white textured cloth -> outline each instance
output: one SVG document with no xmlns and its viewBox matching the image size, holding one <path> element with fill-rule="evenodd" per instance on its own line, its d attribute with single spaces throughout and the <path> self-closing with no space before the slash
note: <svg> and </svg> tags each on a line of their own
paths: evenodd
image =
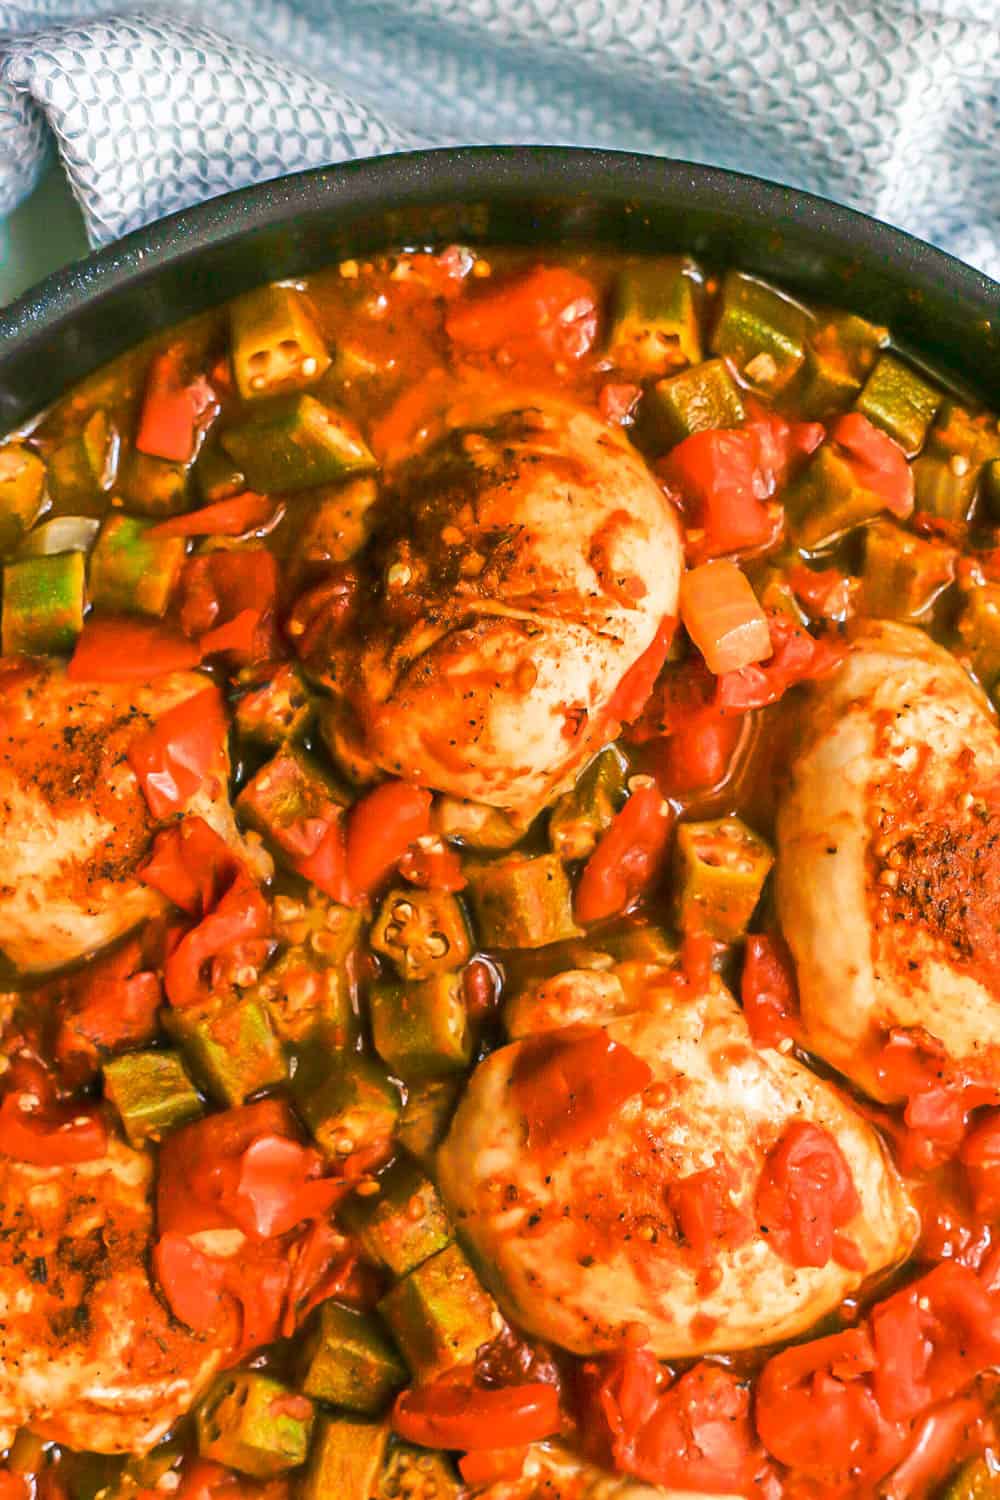
<svg viewBox="0 0 1000 1500">
<path fill-rule="evenodd" d="M 104 243 L 167 212 L 234 187 L 315 165 L 420 145 L 541 142 L 625 147 L 738 168 L 832 197 L 906 228 L 1000 277 L 1000 0 L 222 0 L 137 6 L 97 0 L 0 0 L 0 213 L 9 211 L 36 180 L 54 139 L 95 243 Z"/>
</svg>

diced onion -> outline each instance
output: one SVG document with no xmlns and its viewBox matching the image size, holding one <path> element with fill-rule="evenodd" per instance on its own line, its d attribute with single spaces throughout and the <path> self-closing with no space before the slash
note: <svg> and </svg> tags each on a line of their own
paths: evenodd
<svg viewBox="0 0 1000 1500">
<path fill-rule="evenodd" d="M 722 559 L 708 562 L 687 572 L 681 580 L 680 618 L 711 672 L 718 675 L 737 670 L 770 657 L 773 650 L 766 616 L 747 578 L 735 563 Z"/>
<path fill-rule="evenodd" d="M 92 547 L 100 527 L 100 521 L 91 517 L 70 515 L 56 517 L 34 527 L 23 539 L 18 549 L 18 556 L 36 556 L 57 554 L 77 551 L 86 552 Z"/>
</svg>

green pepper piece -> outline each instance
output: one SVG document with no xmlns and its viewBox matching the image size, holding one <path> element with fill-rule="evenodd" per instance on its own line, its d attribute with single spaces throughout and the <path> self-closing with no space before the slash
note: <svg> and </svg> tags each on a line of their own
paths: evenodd
<svg viewBox="0 0 1000 1500">
<path fill-rule="evenodd" d="M 514 854 L 488 864 L 472 865 L 466 868 L 470 898 L 480 940 L 484 947 L 517 948 L 538 948 L 583 934 L 572 917 L 572 893 L 565 867 L 557 854 L 530 856 Z"/>
<path fill-rule="evenodd" d="M 214 503 L 241 493 L 247 488 L 246 477 L 229 456 L 215 437 L 210 437 L 201 447 L 193 467 L 193 475 L 202 499 L 207 503 Z"/>
<path fill-rule="evenodd" d="M 99 609 L 114 612 L 130 612 L 159 617 L 165 613 L 184 565 L 186 545 L 183 537 L 161 537 L 149 535 L 152 522 L 131 516 L 115 513 L 106 518 L 91 556 L 89 578 L 91 602 Z"/>
<path fill-rule="evenodd" d="M 888 342 L 889 330 L 851 313 L 833 312 L 812 334 L 807 344 L 805 365 L 797 405 L 805 416 L 824 416 L 851 404 L 871 371 L 880 350 Z"/>
<path fill-rule="evenodd" d="M 730 358 L 739 372 L 754 386 L 769 393 L 786 387 L 805 362 L 807 339 L 815 321 L 809 310 L 767 283 L 745 273 L 729 270 L 723 279 L 721 311 L 712 340 L 712 353 Z"/>
<path fill-rule="evenodd" d="M 378 1195 L 348 1199 L 340 1214 L 345 1224 L 358 1239 L 366 1255 L 400 1278 L 447 1246 L 454 1238 L 447 1214 L 434 1185 L 414 1163 L 400 1156 L 379 1178 Z"/>
<path fill-rule="evenodd" d="M 310 1455 L 309 1464 L 301 1485 L 301 1500 L 371 1500 L 376 1491 L 389 1437 L 389 1422 L 352 1419 L 346 1417 L 332 1416 L 320 1419 Z"/>
<path fill-rule="evenodd" d="M 615 285 L 608 341 L 609 358 L 625 372 L 638 380 L 669 374 L 682 366 L 701 362 L 702 354 L 697 299 L 698 295 L 697 266 L 682 256 L 666 256 L 629 263 L 620 272 Z"/>
<path fill-rule="evenodd" d="M 868 488 L 859 477 L 858 471 L 828 443 L 824 443 L 815 453 L 801 476 L 787 488 L 783 497 L 787 530 L 796 545 L 807 551 L 820 550 L 851 530 L 867 523 L 885 511 L 885 498 L 876 491 Z"/>
<path fill-rule="evenodd" d="M 985 1458 L 978 1458 L 965 1463 L 941 1491 L 941 1500 L 1000 1500 L 1000 1475 L 989 1466 Z"/>
<path fill-rule="evenodd" d="M 373 518 L 372 512 L 378 497 L 377 483 L 370 475 L 355 480 L 305 493 L 300 496 L 304 511 L 295 539 L 292 561 L 297 570 L 307 573 L 320 573 L 332 564 L 345 562 L 361 551 L 371 535 Z"/>
<path fill-rule="evenodd" d="M 327 1299 L 321 1304 L 316 1325 L 306 1342 L 303 1365 L 302 1391 L 311 1398 L 361 1413 L 375 1414 L 384 1408 L 393 1395 L 408 1382 L 406 1367 L 380 1323 L 373 1317 Z"/>
<path fill-rule="evenodd" d="M 48 459 L 48 483 L 50 494 L 57 505 L 68 508 L 78 508 L 98 498 L 112 484 L 117 460 L 117 438 L 105 410 L 99 409 L 91 414 L 82 429 L 57 447 Z"/>
<path fill-rule="evenodd" d="M 356 1151 L 376 1152 L 389 1146 L 401 1109 L 399 1090 L 381 1066 L 365 1055 L 343 1051 L 333 1051 L 319 1043 L 307 1043 L 300 1052 L 292 1082 L 292 1091 L 297 1107 L 321 1150 L 330 1158 L 346 1157 Z"/>
<path fill-rule="evenodd" d="M 426 1382 L 459 1365 L 471 1363 L 481 1347 L 492 1342 L 503 1329 L 503 1322 L 494 1300 L 483 1287 L 458 1245 L 452 1243 L 407 1274 L 378 1304 L 379 1312 L 386 1319 L 415 1378 Z"/>
<path fill-rule="evenodd" d="M 571 861 L 585 859 L 592 853 L 599 837 L 609 826 L 624 799 L 628 764 L 624 756 L 616 746 L 609 746 L 592 760 L 571 791 L 559 798 L 552 808 L 549 817 L 549 841 L 552 849 L 562 860 Z"/>
<path fill-rule="evenodd" d="M 123 458 L 118 475 L 118 488 L 128 509 L 149 517 L 160 518 L 180 513 L 188 509 L 190 501 L 190 465 L 153 457 L 130 447 Z"/>
<path fill-rule="evenodd" d="M 315 706 L 298 668 L 294 664 L 286 663 L 274 669 L 269 669 L 268 675 L 260 682 L 258 669 L 251 669 L 254 680 L 245 694 L 238 700 L 235 710 L 235 723 L 240 735 L 266 746 L 276 747 L 305 733 L 314 718 Z"/>
<path fill-rule="evenodd" d="M 711 359 L 658 382 L 647 391 L 641 402 L 639 417 L 641 437 L 659 451 L 673 446 L 694 432 L 738 426 L 745 418 L 745 410 L 739 390 L 724 359 Z"/>
<path fill-rule="evenodd" d="M 677 830 L 675 861 L 675 913 L 678 927 L 685 933 L 704 933 L 727 943 L 744 936 L 775 858 L 769 846 L 740 819 L 733 817 L 710 821 L 681 823 Z"/>
<path fill-rule="evenodd" d="M 303 388 L 319 379 L 330 364 L 330 357 L 306 299 L 296 287 L 269 283 L 233 300 L 231 307 L 232 368 L 239 393 L 244 400 L 253 400 Z"/>
<path fill-rule="evenodd" d="M 460 1500 L 469 1492 L 459 1479 L 452 1463 L 444 1453 L 397 1442 L 390 1451 L 377 1492 L 377 1500 Z"/>
<path fill-rule="evenodd" d="M 0 555 L 9 552 L 38 517 L 44 500 L 46 479 L 46 467 L 39 455 L 22 443 L 12 442 L 0 446 Z"/>
<path fill-rule="evenodd" d="M 862 601 L 864 613 L 875 617 L 910 622 L 921 620 L 955 577 L 958 555 L 956 548 L 937 538 L 921 538 L 888 520 L 879 520 L 868 528 L 865 539 L 865 557 L 862 578 Z"/>
<path fill-rule="evenodd" d="M 436 800 L 435 807 L 436 828 L 441 836 L 458 840 L 470 847 L 483 850 L 506 850 L 517 844 L 525 836 L 526 828 L 514 821 L 500 810 L 483 804 L 445 795 Z"/>
<path fill-rule="evenodd" d="M 149 1140 L 159 1141 L 165 1132 L 201 1115 L 201 1101 L 178 1055 L 174 1052 L 152 1050 L 125 1054 L 108 1060 L 104 1065 L 104 1091 L 120 1115 L 129 1144 L 138 1147 Z"/>
<path fill-rule="evenodd" d="M 171 1008 L 165 1013 L 164 1024 L 180 1048 L 195 1077 L 213 1099 L 222 1105 L 239 1105 L 259 1090 L 284 1082 L 288 1069 L 281 1046 L 264 1007 L 249 994 L 236 999 L 224 996 L 181 1008 Z"/>
<path fill-rule="evenodd" d="M 243 821 L 269 839 L 287 856 L 293 859 L 311 851 L 303 845 L 304 829 L 311 823 L 332 823 L 338 818 L 346 800 L 316 761 L 298 746 L 286 744 L 257 773 L 246 785 L 238 796 L 236 805 Z"/>
<path fill-rule="evenodd" d="M 600 939 L 603 950 L 619 963 L 636 962 L 667 966 L 671 965 L 678 957 L 678 949 L 660 928 L 647 925 L 627 927 Z"/>
<path fill-rule="evenodd" d="M 354 1044 L 358 1031 L 358 1018 L 355 1000 L 356 986 L 346 965 L 338 967 L 317 963 L 313 956 L 300 948 L 291 948 L 279 956 L 263 973 L 250 994 L 263 1005 L 278 1037 L 284 1042 L 297 1043 L 316 1038 L 332 1048 L 344 1048 Z"/>
<path fill-rule="evenodd" d="M 461 1076 L 424 1082 L 408 1089 L 406 1102 L 396 1132 L 397 1141 L 426 1169 L 432 1169 L 436 1150 L 446 1135 L 463 1086 Z"/>
<path fill-rule="evenodd" d="M 342 967 L 357 947 L 362 922 L 361 911 L 335 903 L 312 886 L 303 899 L 279 893 L 273 901 L 273 932 L 277 940 L 303 950 L 315 964 L 332 967 Z"/>
<path fill-rule="evenodd" d="M 2 654 L 61 654 L 70 652 L 83 626 L 86 563 L 81 551 L 25 558 L 8 564 L 3 569 Z"/>
<path fill-rule="evenodd" d="M 351 420 L 306 394 L 279 399 L 249 420 L 220 434 L 223 447 L 242 469 L 253 489 L 266 493 L 301 490 L 372 472 L 378 465 Z"/>
<path fill-rule="evenodd" d="M 973 669 L 985 690 L 992 693 L 1000 676 L 1000 583 L 984 582 L 971 586 L 966 592 L 965 606 L 958 622 L 958 632 L 972 660 Z"/>
<path fill-rule="evenodd" d="M 461 972 L 435 973 L 424 981 L 405 983 L 385 979 L 372 985 L 369 1000 L 375 1049 L 394 1075 L 410 1083 L 466 1070 L 471 1060 L 473 1048 L 464 997 Z"/>
<path fill-rule="evenodd" d="M 229 1372 L 218 1378 L 195 1413 L 199 1455 L 255 1477 L 266 1478 L 278 1475 L 305 1462 L 314 1418 L 314 1404 L 279 1381 L 256 1371 Z"/>
<path fill-rule="evenodd" d="M 857 409 L 876 425 L 888 432 L 911 459 L 924 443 L 930 424 L 943 398 L 943 392 L 925 379 L 914 369 L 892 353 L 883 353 L 868 378 L 855 404 Z"/>
<path fill-rule="evenodd" d="M 467 926 L 461 906 L 454 896 L 445 891 L 395 887 L 388 892 L 382 902 L 371 931 L 370 943 L 375 950 L 390 959 L 401 978 L 411 981 L 425 980 L 436 974 L 459 968 L 469 959 L 471 948 Z"/>
</svg>

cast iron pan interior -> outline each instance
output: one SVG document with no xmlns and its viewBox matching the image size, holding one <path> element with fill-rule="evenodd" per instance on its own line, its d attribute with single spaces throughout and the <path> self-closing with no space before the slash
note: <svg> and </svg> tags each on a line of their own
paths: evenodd
<svg viewBox="0 0 1000 1500">
<path fill-rule="evenodd" d="M 290 176 L 218 198 L 166 218 L 51 276 L 0 314 L 0 430 L 15 428 L 87 373 L 152 332 L 263 281 L 297 275 L 355 253 L 404 244 L 488 241 L 553 246 L 588 243 L 633 250 L 690 250 L 715 267 L 732 264 L 776 278 L 790 289 L 843 305 L 890 325 L 903 345 L 993 402 L 1000 390 L 1000 285 L 921 241 L 827 201 L 745 175 L 637 154 L 559 148 L 505 147 L 445 149 L 364 160 Z"/>
</svg>

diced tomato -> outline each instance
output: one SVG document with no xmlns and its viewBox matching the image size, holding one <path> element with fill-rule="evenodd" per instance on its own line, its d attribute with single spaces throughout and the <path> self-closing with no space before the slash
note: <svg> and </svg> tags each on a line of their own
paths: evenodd
<svg viewBox="0 0 1000 1500">
<path fill-rule="evenodd" d="M 536 1442 L 557 1433 L 561 1423 L 558 1394 L 553 1386 L 540 1382 L 489 1388 L 440 1381 L 407 1389 L 397 1398 L 392 1415 L 393 1429 L 406 1440 L 427 1447 L 457 1450 L 486 1450 Z"/>
<path fill-rule="evenodd" d="M 994 1220 L 1000 1217 L 1000 1110 L 991 1110 L 977 1121 L 963 1141 L 959 1154 L 969 1186 L 975 1212 L 981 1218 Z"/>
<path fill-rule="evenodd" d="M 788 583 L 812 619 L 843 620 L 852 612 L 854 597 L 859 587 L 859 581 L 833 567 L 817 570 L 800 563 L 788 572 Z"/>
<path fill-rule="evenodd" d="M 348 816 L 346 835 L 346 869 L 348 881 L 354 892 L 363 897 L 375 890 L 394 868 L 415 840 L 429 833 L 432 795 L 425 789 L 397 779 L 380 784 L 352 807 Z"/>
<path fill-rule="evenodd" d="M 724 949 L 725 944 L 719 944 L 707 933 L 695 931 L 683 934 L 680 952 L 681 969 L 685 981 L 695 993 L 701 994 L 711 984 L 714 968 L 714 961 L 717 949 Z"/>
<path fill-rule="evenodd" d="M 640 386 L 624 383 L 609 383 L 602 386 L 598 398 L 598 408 L 601 416 L 605 421 L 617 425 L 623 425 L 629 423 L 642 392 Z"/>
<path fill-rule="evenodd" d="M 860 484 L 881 496 L 890 512 L 904 520 L 912 513 L 914 502 L 914 484 L 913 473 L 901 446 L 860 412 L 850 412 L 838 419 L 830 429 L 830 439 L 855 472 Z"/>
<path fill-rule="evenodd" d="M 313 1308 L 328 1297 L 337 1296 L 349 1301 L 350 1284 L 357 1265 L 356 1256 L 348 1250 L 344 1236 L 327 1220 L 317 1219 L 311 1223 L 291 1251 L 291 1270 L 281 1328 L 282 1337 L 291 1337 Z"/>
<path fill-rule="evenodd" d="M 726 559 L 717 559 L 688 570 L 681 579 L 681 618 L 689 635 L 712 673 L 717 674 L 738 670 L 770 657 L 773 649 L 767 618 L 742 570 Z"/>
<path fill-rule="evenodd" d="M 25 1477 L 19 1474 L 15 1474 L 8 1469 L 1 1469 L 0 1474 L 0 1500 L 31 1500 L 31 1491 Z"/>
<path fill-rule="evenodd" d="M 329 825 L 313 853 L 295 860 L 294 867 L 298 873 L 340 904 L 353 905 L 357 897 L 347 875 L 347 861 L 344 822 L 342 817 L 337 817 Z"/>
<path fill-rule="evenodd" d="M 208 776 L 215 776 L 224 785 L 227 769 L 226 748 L 228 728 L 220 693 L 213 684 L 164 713 L 150 730 L 134 739 L 128 749 L 128 759 L 139 780 L 152 816 L 159 821 L 182 809 L 200 789 Z"/>
<path fill-rule="evenodd" d="M 270 908 L 256 883 L 242 869 L 215 904 L 196 926 L 183 936 L 166 960 L 164 978 L 167 996 L 171 1004 L 178 1007 L 188 1006 L 209 998 L 212 985 L 204 979 L 203 970 L 210 961 L 248 941 L 268 937 L 271 926 Z"/>
<path fill-rule="evenodd" d="M 103 1119 L 91 1109 L 71 1104 L 57 1104 L 50 1099 L 40 1098 L 36 1092 L 14 1089 L 6 1093 L 0 1105 L 0 1153 L 15 1160 L 39 1166 L 59 1166 L 91 1160 L 104 1156 L 107 1147 L 107 1130 Z"/>
<path fill-rule="evenodd" d="M 441 840 L 422 837 L 405 852 L 398 866 L 400 875 L 411 883 L 424 888 L 441 890 L 454 893 L 465 888 L 467 884 L 457 852 Z"/>
<path fill-rule="evenodd" d="M 263 618 L 260 610 L 246 609 L 241 611 L 230 620 L 202 634 L 199 643 L 203 656 L 208 657 L 230 652 L 241 660 L 253 661 L 258 660 L 265 654 L 265 649 L 259 644 Z"/>
<path fill-rule="evenodd" d="M 203 1252 L 185 1235 L 168 1231 L 161 1235 L 154 1247 L 152 1258 L 154 1274 L 175 1316 L 195 1331 L 217 1331 L 226 1314 L 227 1294 L 225 1290 L 226 1268 L 224 1262 Z"/>
<path fill-rule="evenodd" d="M 240 869 L 240 862 L 226 841 L 200 817 L 189 817 L 156 834 L 150 857 L 137 873 L 141 881 L 159 891 L 188 915 L 200 918 L 217 902 L 227 884 L 231 883 Z"/>
<path fill-rule="evenodd" d="M 964 1396 L 932 1411 L 920 1419 L 908 1441 L 906 1454 L 880 1485 L 880 1500 L 925 1500 L 926 1496 L 940 1494 L 939 1486 L 966 1458 L 980 1455 L 997 1441 L 993 1421 L 987 1416 L 979 1396 Z"/>
<path fill-rule="evenodd" d="M 264 1239 L 285 1234 L 305 1220 L 322 1217 L 351 1186 L 344 1181 L 320 1176 L 324 1161 L 318 1152 L 282 1135 L 262 1134 L 254 1139 L 238 1157 L 238 1170 L 224 1200 L 227 1211 L 238 1226 L 251 1238 Z"/>
<path fill-rule="evenodd" d="M 668 796 L 709 790 L 721 785 L 730 776 L 745 730 L 744 721 L 709 710 L 695 717 L 687 727 L 669 737 L 665 742 L 662 763 L 657 779 Z"/>
<path fill-rule="evenodd" d="M 765 662 L 725 674 L 718 679 L 715 702 L 720 711 L 727 714 L 738 714 L 775 703 L 795 684 L 825 676 L 839 664 L 846 653 L 847 645 L 835 639 L 816 638 L 785 615 L 772 614 L 767 618 L 774 653 Z"/>
<path fill-rule="evenodd" d="M 728 1175 L 722 1163 L 693 1173 L 672 1183 L 668 1189 L 667 1201 L 693 1260 L 702 1268 L 714 1264 L 721 1245 L 734 1246 L 746 1242 L 753 1230 L 748 1218 L 737 1210 L 732 1200 Z"/>
<path fill-rule="evenodd" d="M 873 1069 L 885 1095 L 893 1101 L 905 1100 L 904 1118 L 905 1132 L 896 1133 L 900 1164 L 905 1172 L 931 1170 L 956 1154 L 964 1140 L 970 1112 L 977 1107 L 999 1102 L 996 1088 L 965 1077 L 952 1067 L 939 1041 L 919 1029 L 891 1031 L 873 1059 Z"/>
<path fill-rule="evenodd" d="M 788 1125 L 777 1144 L 769 1152 L 757 1187 L 755 1205 L 758 1222 L 768 1230 L 768 1244 L 792 1265 L 822 1267 L 835 1255 L 835 1234 L 860 1213 L 862 1207 L 849 1166 L 836 1140 L 828 1131 L 809 1121 L 797 1120 Z"/>
<path fill-rule="evenodd" d="M 220 550 L 199 554 L 189 559 L 182 574 L 179 592 L 179 622 L 187 636 L 201 637 L 205 655 L 227 649 L 241 665 L 278 655 L 274 624 L 279 577 L 277 558 L 264 547 L 255 547 L 232 551 Z M 224 627 L 233 628 L 223 633 Z"/>
<path fill-rule="evenodd" d="M 797 984 L 791 956 L 784 941 L 776 935 L 752 934 L 747 938 L 741 984 L 741 998 L 745 1017 L 755 1044 L 761 1047 L 775 1047 L 780 1041 L 796 1036 L 799 1012 Z"/>
<path fill-rule="evenodd" d="M 573 907 L 579 922 L 590 923 L 623 913 L 652 882 L 658 871 L 668 843 L 674 820 L 674 811 L 654 784 L 636 786 L 589 858 L 578 883 Z"/>
<path fill-rule="evenodd" d="M 275 512 L 275 503 L 268 497 L 248 490 L 232 497 L 202 507 L 196 511 L 172 517 L 153 526 L 148 534 L 161 537 L 180 536 L 239 536 L 262 527 L 271 519 Z"/>
<path fill-rule="evenodd" d="M 661 622 L 651 643 L 623 676 L 608 706 L 609 718 L 623 724 L 631 724 L 643 711 L 666 660 L 676 631 L 677 621 L 673 616 L 666 616 Z"/>
<path fill-rule="evenodd" d="M 102 681 L 109 682 L 149 680 L 163 674 L 195 668 L 201 663 L 201 651 L 195 643 L 158 622 L 123 616 L 89 617 L 85 623 L 67 668 L 67 676 L 74 682 Z"/>
<path fill-rule="evenodd" d="M 529 1449 L 527 1444 L 515 1447 L 485 1449 L 463 1455 L 459 1461 L 459 1471 L 466 1484 L 477 1487 L 504 1481 L 514 1481 L 522 1475 Z"/>
<path fill-rule="evenodd" d="M 477 294 L 467 294 L 449 307 L 444 324 L 449 337 L 463 352 L 497 355 L 501 353 L 511 360 L 577 360 L 587 353 L 595 341 L 598 323 L 597 299 L 594 287 L 587 279 L 567 268 L 540 266 L 508 280 L 495 283 Z"/>
<path fill-rule="evenodd" d="M 185 351 L 179 347 L 171 347 L 154 356 L 150 363 L 135 444 L 138 451 L 160 459 L 185 464 L 195 457 L 198 429 L 207 424 L 218 409 L 214 394 L 204 377 L 187 380 L 184 375 Z"/>
<path fill-rule="evenodd" d="M 296 1140 L 296 1130 L 290 1110 L 281 1100 L 269 1099 L 219 1112 L 169 1133 L 160 1148 L 157 1199 L 158 1232 L 189 1235 L 206 1230 L 237 1227 L 230 1208 L 234 1179 L 232 1166 L 258 1138 L 276 1136 Z"/>
<path fill-rule="evenodd" d="M 298 598 L 285 624 L 285 630 L 298 656 L 304 661 L 328 657 L 346 628 L 355 609 L 359 586 L 359 579 L 355 568 L 345 565 L 330 570 L 327 577 Z"/>
<path fill-rule="evenodd" d="M 526 1121 L 529 1147 L 536 1148 L 554 1147 L 562 1150 L 600 1135 L 627 1100 L 642 1092 L 654 1077 L 648 1064 L 600 1028 L 570 1027 L 545 1036 L 523 1042 L 514 1068 L 513 1087 L 517 1106 Z"/>
<path fill-rule="evenodd" d="M 653 739 L 682 732 L 705 710 L 712 707 L 716 681 L 700 656 L 693 656 L 683 662 L 667 664 L 656 678 L 639 714 L 630 725 L 627 737 L 631 743 L 643 744 Z"/>
<path fill-rule="evenodd" d="M 64 1014 L 57 1033 L 54 1050 L 56 1058 L 63 1063 L 85 1059 L 96 1063 L 98 1048 L 107 1050 L 144 1044 L 152 1040 L 157 1032 L 157 1013 L 162 1000 L 162 988 L 159 975 L 152 971 L 116 972 L 99 959 L 84 972 L 87 981 Z"/>
</svg>

